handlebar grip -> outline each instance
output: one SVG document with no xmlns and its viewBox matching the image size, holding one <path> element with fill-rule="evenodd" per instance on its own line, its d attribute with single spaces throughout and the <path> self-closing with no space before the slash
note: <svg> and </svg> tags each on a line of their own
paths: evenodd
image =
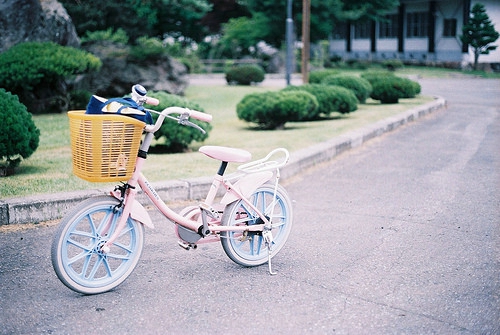
<svg viewBox="0 0 500 335">
<path fill-rule="evenodd" d="M 191 117 L 198 120 L 206 122 L 211 122 L 212 120 L 212 115 L 205 113 L 197 111 L 191 110 L 189 110 L 189 113 L 190 117 Z"/>
<path fill-rule="evenodd" d="M 151 105 L 155 106 L 159 105 L 159 100 L 155 98 L 150 97 L 146 97 L 146 99 L 145 103 Z"/>
</svg>

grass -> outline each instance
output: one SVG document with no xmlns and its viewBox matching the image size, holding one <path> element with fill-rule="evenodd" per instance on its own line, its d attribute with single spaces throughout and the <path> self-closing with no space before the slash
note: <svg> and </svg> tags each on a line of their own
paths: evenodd
<svg viewBox="0 0 500 335">
<path fill-rule="evenodd" d="M 200 145 L 221 145 L 239 147 L 252 152 L 254 158 L 260 158 L 276 147 L 285 147 L 292 152 L 316 144 L 351 130 L 356 129 L 430 101 L 430 97 L 418 97 L 414 99 L 402 99 L 398 105 L 380 105 L 377 101 L 370 100 L 356 111 L 347 115 L 338 114 L 328 120 L 298 123 L 287 123 L 285 130 L 275 131 L 264 131 L 256 130 L 236 117 L 235 106 L 246 94 L 280 88 L 256 86 L 229 86 L 223 85 L 197 86 L 191 85 L 186 92 L 187 98 L 200 104 L 206 112 L 214 115 L 213 128 L 208 139 L 203 143 L 194 143 L 189 152 L 180 154 L 149 154 L 144 173 L 150 181 L 157 181 L 208 176 L 216 172 L 219 163 L 197 152 Z M 39 149 L 28 159 L 23 161 L 17 169 L 15 175 L 0 179 L 0 198 L 16 197 L 39 194 L 109 187 L 116 184 L 90 183 L 75 177 L 72 173 L 71 156 L 69 138 L 68 120 L 66 114 L 34 115 L 34 120 L 41 133 Z"/>
</svg>

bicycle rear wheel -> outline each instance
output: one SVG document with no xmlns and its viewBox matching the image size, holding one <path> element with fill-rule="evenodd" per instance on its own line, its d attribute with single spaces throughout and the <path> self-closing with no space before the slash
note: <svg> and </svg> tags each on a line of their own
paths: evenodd
<svg viewBox="0 0 500 335">
<path fill-rule="evenodd" d="M 60 281 L 74 291 L 85 294 L 96 294 L 108 291 L 119 285 L 132 273 L 140 258 L 144 242 L 144 227 L 138 222 L 129 217 L 124 228 L 119 236 L 110 247 L 110 251 L 106 253 L 101 252 L 101 247 L 114 232 L 121 216 L 121 209 L 115 213 L 115 207 L 119 202 L 116 198 L 109 196 L 100 196 L 85 200 L 77 206 L 63 218 L 55 235 L 51 250 L 52 265 Z"/>
<path fill-rule="evenodd" d="M 273 257 L 282 249 L 286 242 L 292 227 L 293 215 L 292 210 L 291 201 L 285 189 L 278 184 L 276 196 L 274 200 L 274 185 L 270 184 L 264 184 L 255 191 L 250 198 L 250 202 L 270 220 L 272 224 L 273 243 L 271 248 Z M 244 232 L 221 232 L 221 243 L 224 250 L 228 257 L 236 263 L 245 266 L 249 267 L 261 265 L 268 261 L 268 250 L 261 232 L 254 232 L 246 231 Z M 241 199 L 230 204 L 225 208 L 222 219 L 222 226 L 248 226 L 256 224 L 263 223 L 262 219 Z"/>
</svg>

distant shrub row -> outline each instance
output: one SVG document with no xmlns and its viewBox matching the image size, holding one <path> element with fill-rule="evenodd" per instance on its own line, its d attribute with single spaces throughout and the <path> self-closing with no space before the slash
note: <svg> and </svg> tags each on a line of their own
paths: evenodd
<svg viewBox="0 0 500 335">
<path fill-rule="evenodd" d="M 348 113 L 357 110 L 357 99 L 353 92 L 345 88 L 337 86 L 331 86 L 316 84 L 309 84 L 298 86 L 290 86 L 280 91 L 274 92 L 255 93 L 245 96 L 238 104 L 236 108 L 238 118 L 248 122 L 256 123 L 260 128 L 269 129 L 276 129 L 283 128 L 286 122 L 295 121 L 310 121 L 329 116 L 333 112 Z"/>
<path fill-rule="evenodd" d="M 255 93 L 245 96 L 237 106 L 237 116 L 242 120 L 253 123 L 264 129 L 272 129 L 283 128 L 286 122 L 309 121 L 319 119 L 323 117 L 328 117 L 334 112 L 345 114 L 355 111 L 358 107 L 358 103 L 365 103 L 369 97 L 382 103 L 396 103 L 402 98 L 412 98 L 420 93 L 421 88 L 418 83 L 408 79 L 396 76 L 392 72 L 386 71 L 362 73 L 361 77 L 342 74 L 335 70 L 322 70 L 309 73 L 311 83 L 299 86 L 290 86 L 278 92 Z"/>
</svg>

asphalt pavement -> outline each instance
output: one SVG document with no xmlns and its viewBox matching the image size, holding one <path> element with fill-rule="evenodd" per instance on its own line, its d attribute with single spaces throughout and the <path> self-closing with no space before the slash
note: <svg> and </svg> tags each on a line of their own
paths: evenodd
<svg viewBox="0 0 500 335">
<path fill-rule="evenodd" d="M 498 146 L 500 135 L 500 80 L 449 78 L 421 81 L 424 95 L 435 94 L 446 98 L 448 107 L 420 117 L 418 122 L 391 122 L 397 129 L 380 133 L 373 130 L 350 138 L 351 148 L 327 159 L 322 159 L 313 166 L 306 164 L 308 159 L 316 159 L 322 149 L 329 150 L 336 145 L 311 148 L 300 160 L 305 166 L 296 165 L 301 173 L 292 173 L 284 184 L 294 201 L 294 226 L 287 245 L 272 261 L 279 275 L 268 276 L 267 267 L 243 268 L 231 262 L 218 244 L 200 246 L 197 250 L 188 252 L 177 247 L 172 226 L 152 210 L 151 214 L 157 229 L 147 229 L 145 248 L 140 263 L 128 280 L 112 292 L 95 296 L 82 296 L 69 290 L 58 281 L 50 264 L 50 246 L 55 226 L 39 226 L 31 229 L 0 232 L 0 334 L 194 334 L 500 334 L 500 153 Z"/>
</svg>

